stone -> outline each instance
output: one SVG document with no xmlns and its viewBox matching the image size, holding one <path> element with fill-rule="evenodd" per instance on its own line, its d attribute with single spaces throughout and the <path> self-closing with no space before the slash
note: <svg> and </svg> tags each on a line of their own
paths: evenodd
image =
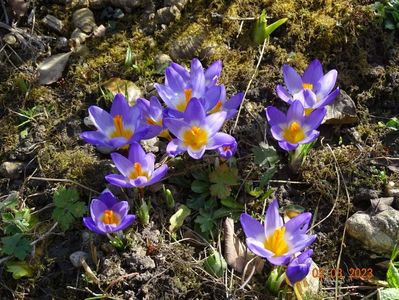
<svg viewBox="0 0 399 300">
<path fill-rule="evenodd" d="M 82 8 L 75 11 L 72 16 L 72 21 L 75 28 L 78 28 L 85 32 L 85 30 L 87 31 L 91 26 L 91 30 L 92 29 L 96 27 L 95 19 L 94 18 L 94 14 L 90 9 L 86 8 Z M 91 32 L 87 32 L 85 33 L 89 33 Z"/>
<path fill-rule="evenodd" d="M 4 177 L 12 179 L 17 179 L 21 177 L 22 176 L 25 165 L 24 163 L 20 162 L 12 162 L 14 161 L 9 162 L 5 161 L 7 162 L 3 162 L 0 167 L 0 174 Z"/>
<path fill-rule="evenodd" d="M 128 101 L 129 105 L 132 106 L 135 104 L 137 98 L 142 97 L 143 93 L 139 87 L 134 83 L 131 81 L 122 79 L 120 78 L 114 77 L 104 82 L 103 86 L 108 90 L 115 96 L 117 93 L 121 93 L 125 96 Z M 126 92 L 127 90 L 127 94 L 126 96 Z"/>
<path fill-rule="evenodd" d="M 356 213 L 349 218 L 346 223 L 348 234 L 352 237 L 358 240 L 363 244 L 365 248 L 369 249 L 377 253 L 385 254 L 389 254 L 391 253 L 399 238 L 399 211 L 392 208 L 392 207 L 388 207 L 381 212 L 374 214 L 362 211 Z"/>
<path fill-rule="evenodd" d="M 165 54 L 160 54 L 155 57 L 154 62 L 155 69 L 157 73 L 163 73 L 168 66 L 169 66 L 172 61 L 171 57 L 169 55 Z"/>
<path fill-rule="evenodd" d="M 63 21 L 52 15 L 48 14 L 42 20 L 43 23 L 52 30 L 58 33 L 60 33 L 62 32 L 64 28 L 64 24 Z"/>
<path fill-rule="evenodd" d="M 336 98 L 332 104 L 327 106 L 327 113 L 323 121 L 324 124 L 332 124 L 336 125 L 349 124 L 353 124 L 358 122 L 358 118 L 356 114 L 356 107 L 354 102 L 352 99 L 345 91 L 341 90 L 340 95 Z"/>
<path fill-rule="evenodd" d="M 170 7 L 164 7 L 160 9 L 157 10 L 155 16 L 155 22 L 158 24 L 164 24 L 168 25 L 169 24 L 175 20 L 179 20 L 181 16 L 180 10 L 176 6 L 172 6 Z"/>
<path fill-rule="evenodd" d="M 69 257 L 72 264 L 75 268 L 79 268 L 82 267 L 82 259 L 85 260 L 87 260 L 89 256 L 88 253 L 87 253 L 83 251 L 75 251 Z"/>
</svg>

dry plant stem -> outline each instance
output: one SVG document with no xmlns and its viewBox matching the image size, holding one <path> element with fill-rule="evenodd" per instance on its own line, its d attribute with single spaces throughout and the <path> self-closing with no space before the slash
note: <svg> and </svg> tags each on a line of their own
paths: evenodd
<svg viewBox="0 0 399 300">
<path fill-rule="evenodd" d="M 53 182 L 63 182 L 73 184 L 85 189 L 94 193 L 99 194 L 101 193 L 97 191 L 75 181 L 67 179 L 48 178 L 46 177 L 29 177 L 27 181 L 32 180 L 46 181 Z"/>
<path fill-rule="evenodd" d="M 50 235 L 53 230 L 57 227 L 58 223 L 59 222 L 55 222 L 51 228 L 41 236 L 37 239 L 35 241 L 31 242 L 31 246 L 33 246 L 39 242 L 40 241 L 44 239 L 49 235 Z"/>
<path fill-rule="evenodd" d="M 309 232 L 316 227 L 322 223 L 329 218 L 335 209 L 336 206 L 340 195 L 341 183 L 340 177 L 341 178 L 340 174 L 340 170 L 335 156 L 331 149 L 331 148 L 327 143 L 327 146 L 330 150 L 333 156 L 335 163 L 335 169 L 337 177 L 337 192 L 335 200 L 333 206 L 327 216 L 325 217 L 317 223 L 309 228 L 307 232 Z"/>
<path fill-rule="evenodd" d="M 257 64 L 250 80 L 245 91 L 242 101 L 240 105 L 234 125 L 231 131 L 230 130 L 230 134 L 234 132 L 236 128 L 241 111 L 245 100 L 245 98 L 251 86 L 252 82 L 256 76 L 258 70 L 261 62 L 263 58 L 264 53 L 267 43 L 268 45 L 269 39 L 270 38 L 267 38 L 264 40 Z"/>
<path fill-rule="evenodd" d="M 0 0 L 1 5 L 4 15 L 6 25 L 7 24 L 9 24 L 9 19 L 6 9 L 5 4 L 3 0 Z"/>
<path fill-rule="evenodd" d="M 333 151 L 332 150 L 329 144 L 327 144 L 327 146 L 331 153 L 338 169 L 338 175 L 342 178 L 345 191 L 347 199 L 347 205 L 346 220 L 349 218 L 350 206 L 350 197 L 345 180 L 339 167 L 338 162 Z M 345 223 L 341 240 L 340 251 L 337 260 L 336 269 L 338 269 L 340 265 L 343 249 L 344 242 L 346 231 L 346 222 Z M 338 272 L 336 272 L 335 285 L 335 299 L 338 299 Z"/>
<path fill-rule="evenodd" d="M 139 275 L 139 273 L 135 272 L 136 273 L 132 273 L 126 274 L 124 275 L 119 277 L 110 283 L 105 290 L 105 294 L 106 293 L 116 284 L 125 279 L 133 277 L 137 275 Z"/>
</svg>

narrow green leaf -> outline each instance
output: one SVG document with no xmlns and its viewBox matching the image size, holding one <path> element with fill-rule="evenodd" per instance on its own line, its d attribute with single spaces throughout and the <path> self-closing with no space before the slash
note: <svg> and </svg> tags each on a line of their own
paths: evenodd
<svg viewBox="0 0 399 300">
<path fill-rule="evenodd" d="M 285 23 L 288 19 L 289 18 L 282 18 L 266 27 L 265 32 L 266 37 L 268 37 L 278 28 Z"/>
<path fill-rule="evenodd" d="M 170 222 L 169 231 L 172 232 L 176 231 L 179 228 L 183 225 L 185 219 L 191 214 L 191 210 L 186 206 L 185 205 L 181 205 L 174 215 L 172 215 L 169 221 Z"/>
<path fill-rule="evenodd" d="M 212 254 L 204 261 L 204 267 L 207 272 L 217 277 L 222 277 L 224 273 L 227 269 L 227 264 L 223 256 L 218 251 L 214 250 Z"/>
</svg>

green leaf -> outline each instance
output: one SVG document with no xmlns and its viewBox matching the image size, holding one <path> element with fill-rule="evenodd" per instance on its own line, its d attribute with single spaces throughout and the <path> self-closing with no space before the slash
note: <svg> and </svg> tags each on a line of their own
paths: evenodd
<svg viewBox="0 0 399 300">
<path fill-rule="evenodd" d="M 165 185 L 163 185 L 163 194 L 165 198 L 166 203 L 168 208 L 173 208 L 175 205 L 175 200 L 172 193 L 170 189 L 165 188 Z"/>
<path fill-rule="evenodd" d="M 4 237 L 1 239 L 2 245 L 3 243 L 2 251 L 7 255 L 12 255 L 16 256 L 19 260 L 24 260 L 30 251 L 32 247 L 27 239 L 23 237 L 23 234 L 19 233 L 17 233 L 12 236 Z"/>
<path fill-rule="evenodd" d="M 130 47 L 131 46 L 128 46 L 125 57 L 125 61 L 124 64 L 126 68 L 127 66 L 127 68 L 133 65 L 133 58 L 134 56 L 132 51 Z"/>
<path fill-rule="evenodd" d="M 255 158 L 254 162 L 261 167 L 266 165 L 267 166 L 274 166 L 279 160 L 279 156 L 278 158 L 277 152 L 274 147 L 268 145 L 263 142 L 259 144 L 259 146 L 253 148 L 253 152 L 255 156 Z"/>
<path fill-rule="evenodd" d="M 233 198 L 231 197 L 229 197 L 221 200 L 221 204 L 224 206 L 232 209 L 243 210 L 244 208 L 243 204 L 242 204 L 238 202 Z"/>
<path fill-rule="evenodd" d="M 196 193 L 201 194 L 205 193 L 208 194 L 209 194 L 209 183 L 201 180 L 194 180 L 191 185 L 191 190 Z"/>
<path fill-rule="evenodd" d="M 64 188 L 60 188 L 62 189 L 57 190 L 54 196 L 54 202 L 55 206 L 60 208 L 67 207 L 68 203 L 72 203 L 78 201 L 79 199 L 79 194 L 77 190 L 72 188 L 68 189 Z"/>
<path fill-rule="evenodd" d="M 260 187 L 254 187 L 252 181 L 247 181 L 244 186 L 245 188 L 245 192 L 252 196 L 253 197 L 257 198 L 262 195 L 263 192 L 264 194 L 264 190 Z"/>
<path fill-rule="evenodd" d="M 270 36 L 275 30 L 285 23 L 288 19 L 289 18 L 284 18 L 280 19 L 266 27 L 265 33 L 266 37 Z"/>
<path fill-rule="evenodd" d="M 392 262 L 391 260 L 389 263 L 389 267 L 387 273 L 387 280 L 389 287 L 394 288 L 399 288 L 399 272 L 398 270 Z"/>
<path fill-rule="evenodd" d="M 388 128 L 394 130 L 399 130 L 399 118 L 395 117 L 393 118 L 392 118 L 384 125 Z"/>
<path fill-rule="evenodd" d="M 220 199 L 224 199 L 230 196 L 231 190 L 231 186 L 238 185 L 238 170 L 235 168 L 229 168 L 226 164 L 222 164 L 211 173 L 209 175 L 209 179 L 211 183 L 210 191 L 212 196 L 216 196 Z"/>
<path fill-rule="evenodd" d="M 79 201 L 79 194 L 76 189 L 72 189 L 60 188 L 54 195 L 54 200 L 55 208 L 52 214 L 52 218 L 59 223 L 61 230 L 65 231 L 69 229 L 75 220 L 75 219 L 80 218 L 87 212 L 87 208 L 84 202 Z"/>
<path fill-rule="evenodd" d="M 33 275 L 32 269 L 30 267 L 25 261 L 12 261 L 7 263 L 7 272 L 8 272 L 12 273 L 12 277 L 17 280 L 23 277 L 32 277 Z"/>
<path fill-rule="evenodd" d="M 13 209 L 17 206 L 18 202 L 18 198 L 19 196 L 18 192 L 12 192 L 12 193 L 8 195 L 6 199 L 0 202 L 0 210 L 2 210 L 4 208 Z"/>
<path fill-rule="evenodd" d="M 207 272 L 217 277 L 222 277 L 224 273 L 227 269 L 227 264 L 224 258 L 218 251 L 214 250 L 212 254 L 209 256 L 207 258 L 204 262 L 204 267 Z"/>
<path fill-rule="evenodd" d="M 200 210 L 200 215 L 198 215 L 194 221 L 195 223 L 199 224 L 200 228 L 202 233 L 204 233 L 208 234 L 214 230 L 216 224 L 213 218 L 212 213 L 206 212 L 202 210 L 201 212 Z"/>
<path fill-rule="evenodd" d="M 181 205 L 174 215 L 172 215 L 169 221 L 170 222 L 169 231 L 172 232 L 176 231 L 179 228 L 183 225 L 185 219 L 191 214 L 191 210 L 186 206 L 185 205 Z"/>
<path fill-rule="evenodd" d="M 144 201 L 140 207 L 137 212 L 137 216 L 139 220 L 142 225 L 148 225 L 150 220 L 150 206 Z"/>
<path fill-rule="evenodd" d="M 187 200 L 187 203 L 186 203 L 189 208 L 196 210 L 198 210 L 203 207 L 205 202 L 208 197 L 208 195 L 204 194 L 197 194 L 199 195 L 195 195 L 191 198 Z"/>
<path fill-rule="evenodd" d="M 266 185 L 273 177 L 277 171 L 276 167 L 274 166 L 266 170 L 266 172 L 264 172 L 260 179 L 260 187 L 262 187 Z"/>
</svg>

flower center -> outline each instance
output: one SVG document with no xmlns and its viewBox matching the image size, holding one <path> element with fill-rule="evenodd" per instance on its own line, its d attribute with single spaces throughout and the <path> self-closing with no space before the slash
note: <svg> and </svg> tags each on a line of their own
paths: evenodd
<svg viewBox="0 0 399 300">
<path fill-rule="evenodd" d="M 123 137 L 127 139 L 128 140 L 132 137 L 133 133 L 131 129 L 125 129 L 123 124 L 123 120 L 121 115 L 116 115 L 113 119 L 115 129 L 114 130 L 111 135 L 111 138 Z"/>
<path fill-rule="evenodd" d="M 223 151 L 227 151 L 230 150 L 230 146 L 223 146 Z"/>
<path fill-rule="evenodd" d="M 143 176 L 147 178 L 147 179 L 149 178 L 148 171 L 142 169 L 142 167 L 140 163 L 136 162 L 137 163 L 134 163 L 132 172 L 129 174 L 129 178 L 131 179 L 135 179 L 141 176 Z"/>
<path fill-rule="evenodd" d="M 176 109 L 179 111 L 184 112 L 187 106 L 189 101 L 191 100 L 192 96 L 192 89 L 185 89 L 184 92 L 185 97 L 184 101 L 176 105 Z"/>
<path fill-rule="evenodd" d="M 309 83 L 303 83 L 303 88 L 308 90 L 312 90 L 313 88 L 313 84 Z"/>
<path fill-rule="evenodd" d="M 146 119 L 146 123 L 150 125 L 153 125 L 162 126 L 162 120 L 157 121 L 155 120 L 151 117 L 150 116 L 146 116 L 145 119 Z"/>
<path fill-rule="evenodd" d="M 295 121 L 293 121 L 283 132 L 283 138 L 287 141 L 292 144 L 296 144 L 297 143 L 305 138 L 305 134 L 300 124 Z"/>
<path fill-rule="evenodd" d="M 219 100 L 212 110 L 208 112 L 211 114 L 217 112 L 219 112 L 221 109 L 223 103 L 221 103 L 223 102 Z"/>
<path fill-rule="evenodd" d="M 277 256 L 280 256 L 286 253 L 287 253 L 289 248 L 287 243 L 285 240 L 285 227 L 278 227 L 273 233 L 273 234 L 268 237 L 264 242 L 264 248 L 272 252 Z"/>
<path fill-rule="evenodd" d="M 306 108 L 304 109 L 305 115 L 305 116 L 309 116 L 314 110 L 313 108 Z"/>
<path fill-rule="evenodd" d="M 190 147 L 195 150 L 198 150 L 208 143 L 208 133 L 203 129 L 199 127 L 193 126 L 192 127 L 184 132 L 182 136 L 183 136 L 183 142 L 186 147 Z"/>
<path fill-rule="evenodd" d="M 105 224 L 112 225 L 119 225 L 120 223 L 120 219 L 119 215 L 112 210 L 105 210 L 101 218 L 100 217 L 101 221 Z"/>
</svg>

